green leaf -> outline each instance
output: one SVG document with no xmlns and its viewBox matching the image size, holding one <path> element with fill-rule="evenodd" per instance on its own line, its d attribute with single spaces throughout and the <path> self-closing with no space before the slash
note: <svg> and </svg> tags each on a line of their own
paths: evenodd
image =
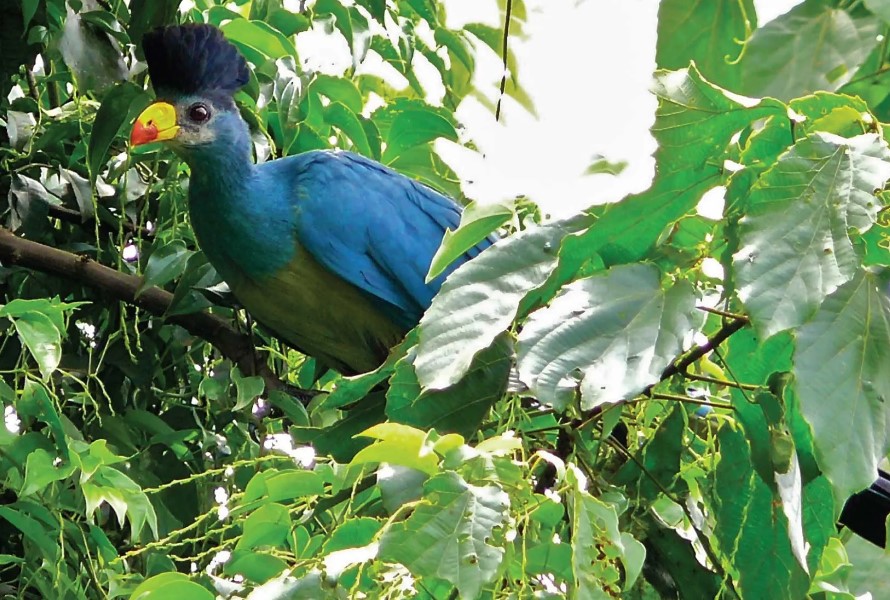
<svg viewBox="0 0 890 600">
<path fill-rule="evenodd" d="M 251 21 L 241 18 L 235 18 L 221 26 L 222 30 L 231 41 L 256 51 L 269 58 L 276 59 L 285 56 L 297 57 L 297 51 L 291 42 L 279 32 L 261 21 Z"/>
<path fill-rule="evenodd" d="M 291 521 L 287 507 L 277 503 L 265 504 L 254 511 L 243 520 L 242 529 L 243 533 L 237 544 L 236 548 L 240 550 L 252 550 L 258 548 L 280 546 L 285 542 L 292 527 Z"/>
<path fill-rule="evenodd" d="M 654 435 L 648 440 L 641 453 L 641 457 L 625 463 L 616 475 L 615 483 L 631 486 L 637 496 L 650 502 L 654 501 L 663 490 L 674 491 L 675 482 L 683 483 L 678 477 L 681 470 L 681 459 L 688 446 L 685 436 L 689 426 L 684 410 L 678 406 L 671 411 L 659 425 Z"/>
<path fill-rule="evenodd" d="M 427 283 L 441 274 L 455 260 L 483 240 L 513 217 L 515 208 L 500 203 L 488 204 L 480 204 L 472 201 L 463 211 L 458 229 L 454 231 L 446 230 L 441 244 L 433 258 L 426 279 Z"/>
<path fill-rule="evenodd" d="M 735 96 L 705 81 L 694 67 L 675 72 L 657 71 L 654 91 L 659 101 L 653 133 L 659 145 L 656 152 L 657 176 L 650 189 L 611 206 L 574 244 L 588 255 L 599 253 L 606 265 L 638 261 L 658 242 L 664 231 L 678 219 L 692 211 L 707 189 L 720 185 L 725 175 L 722 169 L 724 160 L 730 157 L 728 148 L 734 134 L 760 119 L 775 116 L 788 120 L 785 106 L 770 99 L 758 101 Z"/>
<path fill-rule="evenodd" d="M 466 39 L 466 35 L 461 32 L 456 32 L 440 27 L 434 28 L 434 40 L 448 49 L 451 54 L 465 66 L 468 73 L 473 73 L 475 69 L 475 60 L 473 55 L 472 48 Z"/>
<path fill-rule="evenodd" d="M 890 154 L 885 143 L 875 134 L 862 135 L 849 140 L 825 133 L 817 133 L 800 140 L 771 168 L 764 173 L 751 190 L 747 215 L 739 222 L 740 249 L 733 257 L 739 296 L 747 308 L 758 331 L 765 338 L 784 329 L 797 326 L 809 319 L 828 294 L 854 276 L 861 260 L 854 249 L 852 234 L 865 232 L 875 223 L 880 205 L 874 194 L 890 176 Z"/>
<path fill-rule="evenodd" d="M 309 91 L 326 96 L 332 103 L 339 102 L 355 114 L 361 114 L 364 103 L 361 93 L 353 82 L 349 79 L 321 74 L 317 74 L 309 85 Z"/>
<path fill-rule="evenodd" d="M 263 583 L 280 574 L 288 568 L 288 564 L 282 559 L 276 556 L 252 551 L 236 551 L 224 568 L 224 573 L 228 575 L 241 575 L 251 581 Z M 274 597 L 270 594 L 257 596 L 257 600 L 263 600 Z M 289 595 L 285 597 L 289 600 L 293 597 Z"/>
<path fill-rule="evenodd" d="M 576 477 L 570 475 L 569 479 L 574 488 L 571 494 L 570 512 L 572 527 L 572 557 L 571 562 L 574 579 L 571 597 L 580 599 L 609 597 L 605 593 L 606 586 L 611 589 L 622 584 L 627 588 L 631 587 L 641 571 L 646 552 L 642 544 L 629 534 L 620 532 L 616 507 L 593 496 L 585 490 Z M 620 559 L 624 568 L 623 582 L 621 570 L 604 557 L 616 557 Z"/>
<path fill-rule="evenodd" d="M 172 598 L 179 600 L 214 600 L 215 595 L 205 588 L 189 579 L 184 573 L 168 572 L 156 575 L 145 580 L 131 593 L 130 600 L 162 600 Z"/>
<path fill-rule="evenodd" d="M 140 486 L 124 473 L 110 466 L 100 466 L 88 480 L 81 483 L 81 489 L 86 505 L 86 515 L 90 519 L 102 502 L 107 502 L 115 512 L 120 526 L 124 525 L 125 518 L 129 518 L 133 538 L 138 538 L 147 523 L 155 539 L 158 535 L 158 519 L 154 508 Z"/>
<path fill-rule="evenodd" d="M 450 121 L 431 109 L 427 110 L 416 108 L 399 111 L 395 116 L 386 136 L 386 146 L 382 156 L 382 163 L 391 164 L 401 155 L 413 147 L 441 138 L 457 141 L 458 137 L 455 129 Z"/>
<path fill-rule="evenodd" d="M 691 2 L 687 0 L 664 0 L 659 4 L 658 17 L 658 41 L 656 52 L 656 63 L 661 68 L 674 70 L 687 67 L 691 60 L 707 79 L 730 90 L 737 90 L 740 78 L 740 68 L 730 63 L 742 55 L 744 42 L 756 25 L 756 13 L 752 0 L 698 0 Z"/>
<path fill-rule="evenodd" d="M 810 579 L 793 555 L 788 523 L 780 501 L 776 501 L 770 489 L 752 468 L 747 443 L 742 433 L 727 425 L 721 428 L 718 438 L 721 456 L 713 489 L 718 497 L 715 507 L 715 536 L 721 547 L 729 550 L 727 558 L 739 572 L 739 586 L 743 597 L 761 598 L 774 597 L 805 597 Z M 812 569 L 817 564 L 826 538 L 824 524 L 818 522 L 818 515 L 812 510 L 804 516 L 804 530 L 811 545 L 808 560 Z M 818 512 L 824 511 L 825 486 L 823 478 L 806 485 L 802 502 L 804 506 L 810 505 Z"/>
<path fill-rule="evenodd" d="M 373 156 L 366 132 L 359 117 L 342 103 L 338 102 L 333 102 L 324 108 L 324 118 L 327 123 L 339 129 L 352 141 L 355 151 L 369 157 Z"/>
<path fill-rule="evenodd" d="M 322 495 L 324 491 L 324 481 L 318 473 L 312 471 L 298 470 L 279 471 L 275 469 L 266 469 L 253 476 L 245 488 L 243 502 L 245 504 L 261 499 L 270 502 L 275 502 L 297 498 Z"/>
<path fill-rule="evenodd" d="M 83 177 L 78 173 L 69 169 L 60 169 L 60 177 L 69 184 L 75 197 L 82 220 L 92 219 L 95 215 L 95 209 L 93 191 L 89 180 Z"/>
<path fill-rule="evenodd" d="M 323 556 L 343 549 L 364 547 L 372 543 L 381 528 L 381 523 L 374 518 L 363 517 L 344 522 L 337 527 L 324 542 L 321 552 Z"/>
<path fill-rule="evenodd" d="M 188 260 L 194 252 L 187 249 L 185 243 L 181 240 L 174 240 L 173 242 L 161 245 L 154 250 L 149 257 L 144 270 L 142 283 L 137 291 L 137 296 L 150 287 L 162 287 L 183 273 Z"/>
<path fill-rule="evenodd" d="M 231 375 L 236 387 L 236 403 L 233 410 L 240 410 L 252 404 L 265 390 L 265 380 L 260 376 L 242 376 L 239 368 L 235 368 L 231 371 Z"/>
<path fill-rule="evenodd" d="M 865 11 L 855 10 L 849 11 L 834 7 L 828 0 L 808 0 L 756 30 L 747 44 L 741 63 L 742 75 L 739 92 L 758 97 L 767 96 L 787 100 L 820 90 L 834 91 L 849 81 L 877 44 L 881 26 L 879 21 Z"/>
<path fill-rule="evenodd" d="M 37 449 L 29 454 L 25 466 L 25 475 L 21 489 L 18 493 L 19 497 L 41 492 L 53 482 L 67 479 L 74 471 L 75 467 L 70 463 L 60 462 L 57 466 L 56 462 L 57 458 L 44 450 Z"/>
<path fill-rule="evenodd" d="M 61 361 L 61 333 L 53 321 L 48 315 L 37 312 L 28 312 L 12 320 L 17 332 L 23 343 L 37 362 L 43 379 L 47 380 L 56 369 Z"/>
<path fill-rule="evenodd" d="M 424 486 L 424 497 L 407 520 L 391 525 L 380 539 L 379 557 L 383 560 L 400 562 L 418 577 L 442 578 L 456 586 L 462 597 L 473 598 L 478 596 L 484 585 L 494 580 L 504 553 L 503 548 L 492 544 L 496 529 L 503 527 L 510 502 L 509 496 L 494 484 L 481 487 L 468 484 L 455 472 L 446 472 L 431 478 Z"/>
<path fill-rule="evenodd" d="M 701 320 L 695 306 L 695 296 L 690 285 L 680 282 L 666 291 L 662 290 L 658 269 L 650 265 L 634 264 L 614 268 L 607 272 L 572 283 L 547 307 L 532 314 L 525 324 L 518 340 L 518 366 L 520 377 L 531 389 L 539 400 L 561 410 L 566 408 L 580 379 L 582 410 L 588 410 L 599 405 L 628 399 L 659 380 L 661 373 L 683 349 L 684 339 L 690 336 Z"/>
<path fill-rule="evenodd" d="M 476 353 L 491 345 L 496 336 L 508 328 L 516 315 L 520 300 L 528 293 L 544 283 L 557 262 L 557 251 L 563 237 L 580 226 L 578 222 L 561 221 L 525 231 L 501 240 L 471 261 L 467 262 L 449 276 L 421 321 L 417 357 L 415 364 L 418 380 L 424 388 L 441 389 L 454 384 L 467 372 Z"/>
<path fill-rule="evenodd" d="M 627 167 L 629 163 L 623 160 L 619 161 L 610 161 L 605 157 L 597 155 L 593 159 L 590 165 L 584 171 L 584 175 L 595 175 L 602 174 L 617 175 L 621 174 Z"/>
<path fill-rule="evenodd" d="M 886 0 L 864 0 L 864 4 L 866 8 L 886 22 L 890 22 L 890 1 Z"/>
<path fill-rule="evenodd" d="M 148 96 L 143 89 L 130 82 L 123 82 L 118 84 L 107 93 L 103 99 L 94 121 L 87 149 L 87 164 L 91 182 L 95 185 L 96 180 L 105 162 L 112 143 L 123 127 L 131 123 L 136 112 L 146 106 L 149 100 Z"/>
<path fill-rule="evenodd" d="M 512 363 L 512 342 L 506 333 L 495 339 L 491 346 L 479 352 L 472 360 L 470 367 L 457 383 L 441 390 L 433 389 L 421 390 L 410 355 L 397 365 L 387 393 L 386 414 L 390 419 L 425 429 L 431 428 L 472 436 L 491 408 L 504 394 Z"/>
<path fill-rule="evenodd" d="M 397 423 L 384 423 L 374 426 L 362 432 L 361 436 L 373 438 L 377 441 L 373 444 L 359 451 L 350 463 L 354 465 L 369 463 L 390 463 L 407 467 L 432 475 L 438 474 L 440 457 L 433 452 L 427 441 L 426 433 L 418 429 Z"/>
<path fill-rule="evenodd" d="M 311 29 L 311 22 L 306 16 L 283 9 L 275 9 L 268 15 L 267 20 L 268 24 L 286 36 L 290 37 L 307 30 Z"/>
<path fill-rule="evenodd" d="M 51 431 L 58 451 L 62 458 L 67 460 L 69 456 L 68 441 L 60 416 L 44 385 L 28 378 L 25 383 L 24 391 L 16 406 L 20 416 L 24 418 L 35 418 L 47 424 Z"/>
<path fill-rule="evenodd" d="M 886 367 L 890 358 L 890 302 L 886 295 L 886 282 L 871 274 L 861 273 L 829 296 L 810 322 L 800 328 L 794 358 L 795 384 L 802 414 L 812 428 L 816 453 L 820 468 L 831 483 L 836 499 L 840 501 L 869 486 L 875 478 L 879 462 L 890 452 L 890 415 L 885 400 L 890 397 L 890 372 Z"/>
<path fill-rule="evenodd" d="M 24 32 L 28 30 L 29 26 L 37 11 L 40 1 L 41 0 L 22 0 L 21 6 L 23 21 L 22 31 Z"/>
<path fill-rule="evenodd" d="M 0 506 L 0 517 L 7 521 L 21 532 L 26 540 L 38 547 L 42 554 L 43 559 L 52 564 L 56 564 L 59 558 L 60 549 L 53 537 L 57 537 L 57 532 L 50 530 L 38 520 L 11 505 Z"/>
</svg>

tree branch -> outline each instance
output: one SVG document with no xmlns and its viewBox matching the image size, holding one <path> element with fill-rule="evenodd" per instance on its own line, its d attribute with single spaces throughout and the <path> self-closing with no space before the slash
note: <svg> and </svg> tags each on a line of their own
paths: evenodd
<svg viewBox="0 0 890 600">
<path fill-rule="evenodd" d="M 262 353 L 256 351 L 249 336 L 234 329 L 227 321 L 206 312 L 181 315 L 167 316 L 166 312 L 172 301 L 174 295 L 156 287 L 147 288 L 137 297 L 136 293 L 142 283 L 141 278 L 123 273 L 100 264 L 88 257 L 76 255 L 59 249 L 18 237 L 7 229 L 0 227 L 0 262 L 6 265 L 15 265 L 59 276 L 80 282 L 118 300 L 142 309 L 153 315 L 178 325 L 210 343 L 219 350 L 221 354 L 238 365 L 242 372 L 256 374 L 264 379 L 267 390 L 282 390 L 304 401 L 314 396 L 313 392 L 296 388 L 279 379 L 268 366 Z"/>
<path fill-rule="evenodd" d="M 743 316 L 739 316 L 725 324 L 704 344 L 693 349 L 678 361 L 674 362 L 664 370 L 659 381 L 664 381 L 674 375 L 679 373 L 683 373 L 695 362 L 716 348 L 732 335 L 743 328 L 749 323 L 749 319 Z"/>
</svg>

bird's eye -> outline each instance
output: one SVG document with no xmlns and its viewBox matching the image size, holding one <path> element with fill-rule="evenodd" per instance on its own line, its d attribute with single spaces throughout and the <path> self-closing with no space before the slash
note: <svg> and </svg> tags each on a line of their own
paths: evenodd
<svg viewBox="0 0 890 600">
<path fill-rule="evenodd" d="M 189 107 L 188 111 L 188 115 L 191 120 L 199 123 L 207 121 L 210 116 L 210 110 L 204 103 L 196 103 Z"/>
</svg>

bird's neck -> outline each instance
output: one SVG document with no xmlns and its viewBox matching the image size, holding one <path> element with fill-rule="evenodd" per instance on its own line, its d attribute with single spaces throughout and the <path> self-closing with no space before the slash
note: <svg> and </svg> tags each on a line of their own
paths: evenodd
<svg viewBox="0 0 890 600">
<path fill-rule="evenodd" d="M 230 139 L 219 139 L 208 145 L 189 149 L 184 157 L 190 168 L 189 195 L 189 210 L 192 224 L 201 248 L 223 277 L 231 284 L 239 275 L 235 259 L 239 250 L 236 246 L 249 235 L 247 221 L 244 217 L 245 205 L 248 200 L 254 166 L 251 158 L 249 137 L 245 131 L 242 136 L 234 136 Z"/>
<path fill-rule="evenodd" d="M 290 210 L 281 215 L 282 191 L 264 181 L 252 161 L 249 137 L 245 125 L 243 135 L 229 136 L 222 145 L 219 140 L 198 149 L 190 149 L 186 159 L 190 167 L 189 202 L 191 222 L 202 250 L 227 282 L 234 287 L 246 278 L 254 279 L 275 271 L 288 261 L 294 250 L 288 229 L 283 232 L 278 229 L 287 226 Z"/>
</svg>

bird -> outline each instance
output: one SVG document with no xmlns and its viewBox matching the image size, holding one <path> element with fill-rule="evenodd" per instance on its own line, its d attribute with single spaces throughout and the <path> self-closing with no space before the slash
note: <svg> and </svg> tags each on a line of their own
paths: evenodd
<svg viewBox="0 0 890 600">
<path fill-rule="evenodd" d="M 425 281 L 431 262 L 446 232 L 458 227 L 463 208 L 451 198 L 372 159 L 342 150 L 314 150 L 255 164 L 248 127 L 234 101 L 234 94 L 249 81 L 250 73 L 246 60 L 218 28 L 208 24 L 184 24 L 158 28 L 145 34 L 142 45 L 156 99 L 135 119 L 130 136 L 131 146 L 163 141 L 185 161 L 190 169 L 188 196 L 190 221 L 199 246 L 246 311 L 275 336 L 325 365 L 347 375 L 372 371 L 384 361 L 390 351 L 419 320 L 450 272 L 488 247 L 495 238 L 489 237 L 468 250 L 435 279 Z"/>
</svg>

